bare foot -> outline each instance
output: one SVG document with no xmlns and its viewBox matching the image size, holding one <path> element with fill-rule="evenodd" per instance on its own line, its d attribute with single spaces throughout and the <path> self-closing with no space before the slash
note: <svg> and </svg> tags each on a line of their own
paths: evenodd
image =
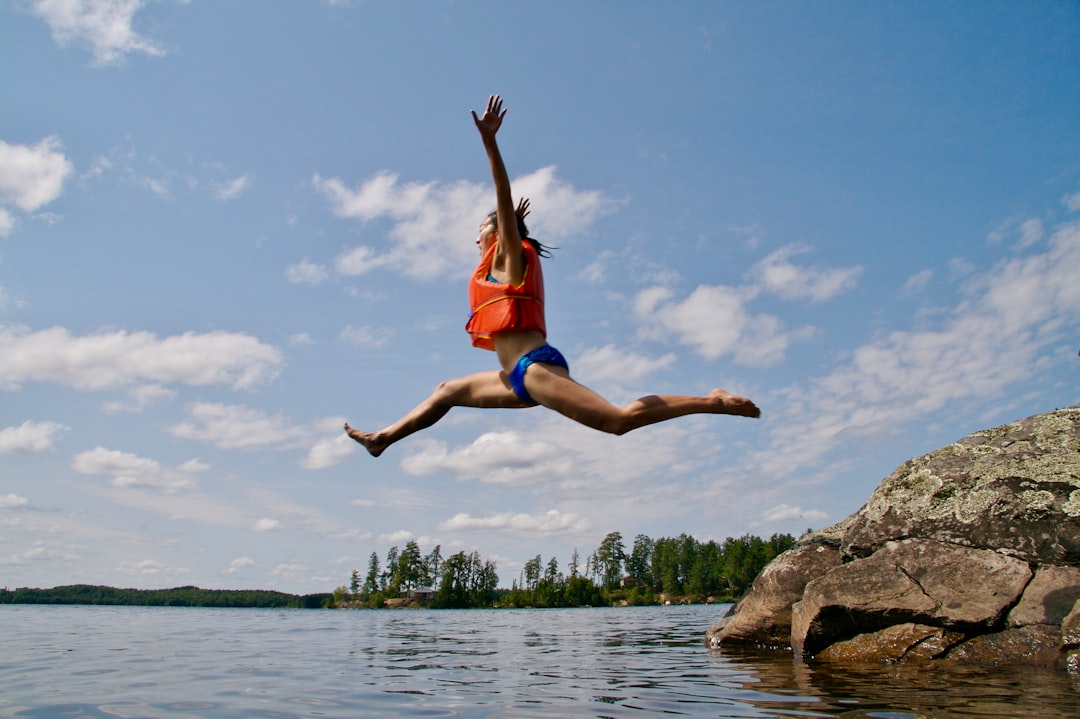
<svg viewBox="0 0 1080 719">
<path fill-rule="evenodd" d="M 386 448 L 386 444 L 377 438 L 377 433 L 362 432 L 352 428 L 345 422 L 344 428 L 348 436 L 363 446 L 374 457 L 379 457 Z"/>
<path fill-rule="evenodd" d="M 718 403 L 721 409 L 719 413 L 754 418 L 760 418 L 761 411 L 750 399 L 732 394 L 720 389 L 715 389 L 710 393 L 709 397 Z"/>
</svg>

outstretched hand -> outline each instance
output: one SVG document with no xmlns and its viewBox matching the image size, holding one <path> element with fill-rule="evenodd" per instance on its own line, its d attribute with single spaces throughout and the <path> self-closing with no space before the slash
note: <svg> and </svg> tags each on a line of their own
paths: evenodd
<svg viewBox="0 0 1080 719">
<path fill-rule="evenodd" d="M 490 95 L 485 112 L 480 118 L 473 109 L 471 112 L 475 123 L 481 135 L 484 140 L 494 139 L 495 136 L 500 127 L 506 111 L 503 107 L 502 98 L 498 95 Z"/>
<path fill-rule="evenodd" d="M 531 201 L 527 198 L 523 197 L 520 199 L 517 207 L 515 213 L 522 222 L 530 212 L 529 206 Z"/>
</svg>

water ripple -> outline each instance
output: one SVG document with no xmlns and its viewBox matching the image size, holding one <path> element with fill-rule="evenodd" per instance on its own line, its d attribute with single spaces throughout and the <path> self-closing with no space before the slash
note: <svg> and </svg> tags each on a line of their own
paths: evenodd
<svg viewBox="0 0 1080 719">
<path fill-rule="evenodd" d="M 0 628 L 6 644 L 0 660 L 0 716 L 21 718 L 70 717 L 194 718 L 363 717 L 567 718 L 718 717 L 841 717 L 848 719 L 1070 719 L 1080 716 L 1080 690 L 1076 679 L 1059 672 L 1018 668 L 1007 670 L 938 665 L 869 667 L 840 671 L 794 661 L 789 654 L 746 652 L 708 653 L 702 646 L 702 633 L 724 610 L 716 607 L 660 607 L 613 609 L 466 611 L 315 611 L 105 607 L 8 606 L 0 608 Z"/>
</svg>

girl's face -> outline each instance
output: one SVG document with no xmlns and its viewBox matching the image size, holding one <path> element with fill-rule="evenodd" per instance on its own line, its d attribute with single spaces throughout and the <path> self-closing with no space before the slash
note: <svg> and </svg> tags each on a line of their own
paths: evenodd
<svg viewBox="0 0 1080 719">
<path fill-rule="evenodd" d="M 494 221 L 488 217 L 480 226 L 476 242 L 482 256 L 497 238 L 497 233 Z"/>
</svg>

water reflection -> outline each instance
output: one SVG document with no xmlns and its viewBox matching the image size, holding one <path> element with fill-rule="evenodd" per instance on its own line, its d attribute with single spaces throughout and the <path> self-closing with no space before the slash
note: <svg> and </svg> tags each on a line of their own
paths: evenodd
<svg viewBox="0 0 1080 719">
<path fill-rule="evenodd" d="M 740 685 L 746 692 L 740 699 L 762 709 L 804 711 L 813 716 L 878 719 L 1017 719 L 1074 719 L 1080 716 L 1080 678 L 1055 669 L 1013 666 L 1006 667 L 964 666 L 953 663 L 929 662 L 904 664 L 839 666 L 831 664 L 796 661 L 786 652 L 725 647 L 722 651 L 710 652 L 710 657 L 721 666 L 738 669 L 746 674 Z"/>
</svg>

